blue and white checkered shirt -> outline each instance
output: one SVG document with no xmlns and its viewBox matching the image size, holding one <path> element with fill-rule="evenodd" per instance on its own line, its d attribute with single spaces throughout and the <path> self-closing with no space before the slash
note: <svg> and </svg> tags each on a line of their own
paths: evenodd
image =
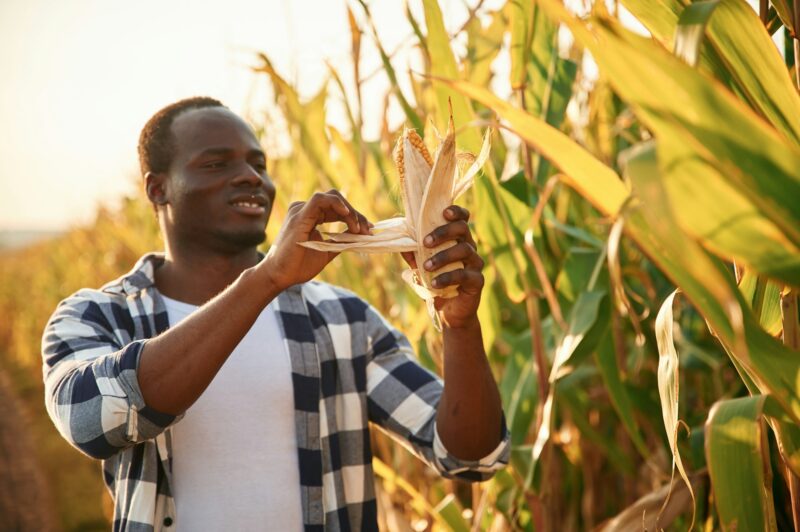
<svg viewBox="0 0 800 532">
<path fill-rule="evenodd" d="M 304 530 L 377 530 L 377 517 L 368 422 L 376 423 L 408 445 L 419 457 L 443 475 L 468 480 L 484 480 L 508 463 L 509 437 L 504 424 L 501 444 L 481 461 L 462 461 L 449 454 L 438 437 L 435 420 L 443 385 L 438 377 L 419 365 L 407 339 L 384 320 L 372 306 L 348 291 L 321 282 L 311 282 L 285 289 L 277 298 L 278 319 L 291 360 Z M 82 289 L 61 302 L 48 323 L 43 336 L 43 367 L 47 410 L 62 436 L 85 454 L 103 461 L 104 480 L 115 501 L 114 531 L 147 531 L 172 527 L 178 518 L 171 492 L 172 451 L 170 426 L 182 417 L 160 413 L 145 405 L 136 375 L 144 343 L 170 327 L 164 303 L 154 283 L 154 271 L 164 256 L 150 253 L 141 258 L 131 272 L 97 290 Z"/>
</svg>

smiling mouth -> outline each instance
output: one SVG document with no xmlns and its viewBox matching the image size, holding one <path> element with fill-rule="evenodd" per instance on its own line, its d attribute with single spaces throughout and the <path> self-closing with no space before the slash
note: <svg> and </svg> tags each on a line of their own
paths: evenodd
<svg viewBox="0 0 800 532">
<path fill-rule="evenodd" d="M 266 206 L 252 201 L 243 201 L 236 201 L 231 203 L 231 206 L 238 212 L 248 215 L 261 215 L 266 213 Z"/>
</svg>

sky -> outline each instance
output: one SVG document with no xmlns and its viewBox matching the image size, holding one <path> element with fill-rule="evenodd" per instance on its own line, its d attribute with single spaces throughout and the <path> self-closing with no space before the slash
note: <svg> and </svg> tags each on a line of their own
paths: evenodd
<svg viewBox="0 0 800 532">
<path fill-rule="evenodd" d="M 283 77 L 298 83 L 303 97 L 316 94 L 327 75 L 326 61 L 342 73 L 345 84 L 351 85 L 351 45 L 345 0 L 137 0 L 0 0 L 0 136 L 0 230 L 63 230 L 93 221 L 98 205 L 113 207 L 122 196 L 135 194 L 141 186 L 136 151 L 139 132 L 148 118 L 160 108 L 181 98 L 205 94 L 219 99 L 241 115 L 258 117 L 271 106 L 271 91 L 264 75 L 256 75 L 249 68 L 257 63 L 256 52 L 265 52 Z M 393 64 L 401 71 L 418 61 L 404 14 L 405 0 L 368 0 L 384 48 L 399 51 Z M 366 138 L 377 138 L 383 96 L 389 87 L 384 75 L 373 76 L 363 87 Z M 449 32 L 461 27 L 467 13 L 464 0 L 439 0 Z M 366 33 L 362 40 L 362 77 L 380 68 L 380 60 Z M 341 130 L 349 129 L 335 101 L 329 103 L 329 120 Z M 407 0 L 418 20 L 423 21 L 420 0 Z M 505 0 L 487 0 L 483 5 L 487 10 L 501 6 Z M 629 16 L 622 19 L 635 30 L 643 31 Z M 357 19 L 363 19 L 359 5 L 351 0 Z M 267 152 L 270 146 L 280 145 L 280 139 L 267 139 Z M 583 0 L 570 0 L 569 4 L 583 5 Z M 395 120 L 403 121 L 399 108 Z"/>
<path fill-rule="evenodd" d="M 300 82 L 301 94 L 313 95 L 326 77 L 326 60 L 343 72 L 350 72 L 350 41 L 345 0 L 227 0 L 223 3 L 200 0 L 140 0 L 135 2 L 116 0 L 1 0 L 0 5 L 0 131 L 0 230 L 60 230 L 91 222 L 99 204 L 111 206 L 123 195 L 135 193 L 140 184 L 136 151 L 139 132 L 148 118 L 162 106 L 187 96 L 208 95 L 220 99 L 237 113 L 257 113 L 270 104 L 270 90 L 265 76 L 252 73 L 249 67 L 256 64 L 255 51 L 265 51 L 283 77 Z M 390 50 L 407 39 L 402 0 L 369 2 L 385 48 Z M 382 98 L 365 98 L 365 117 L 377 112 L 387 85 L 384 79 L 376 75 L 365 89 L 367 96 L 378 91 Z M 439 0 L 449 28 L 462 22 L 466 12 L 462 0 Z M 362 45 L 365 54 L 361 63 L 363 75 L 379 67 L 379 60 L 371 46 Z M 354 12 L 360 17 L 360 8 L 354 2 Z M 370 127 L 368 119 L 365 134 L 370 137 Z"/>
</svg>

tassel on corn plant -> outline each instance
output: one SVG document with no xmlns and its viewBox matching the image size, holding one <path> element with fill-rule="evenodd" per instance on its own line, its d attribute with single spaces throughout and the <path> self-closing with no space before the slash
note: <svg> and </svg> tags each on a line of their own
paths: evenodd
<svg viewBox="0 0 800 532">
<path fill-rule="evenodd" d="M 405 216 L 392 218 L 375 223 L 370 235 L 343 233 L 323 233 L 329 240 L 303 242 L 302 246 L 321 251 L 351 251 L 375 253 L 384 252 L 413 252 L 417 265 L 422 265 L 429 257 L 456 244 L 454 240 L 433 248 L 423 246 L 423 238 L 438 227 L 447 223 L 442 212 L 470 187 L 475 176 L 489 155 L 491 130 L 487 130 L 481 150 L 477 157 L 467 153 L 456 153 L 454 124 L 451 111 L 447 132 L 432 158 L 422 139 L 414 130 L 406 129 L 398 141 L 393 153 L 400 181 Z M 464 268 L 461 262 L 451 264 L 435 272 L 428 272 L 423 269 L 409 269 L 403 272 L 402 277 L 427 304 L 432 317 L 437 321 L 433 303 L 435 297 L 451 298 L 458 294 L 458 289 L 455 285 L 439 289 L 432 287 L 431 282 L 433 278 L 447 271 Z"/>
</svg>

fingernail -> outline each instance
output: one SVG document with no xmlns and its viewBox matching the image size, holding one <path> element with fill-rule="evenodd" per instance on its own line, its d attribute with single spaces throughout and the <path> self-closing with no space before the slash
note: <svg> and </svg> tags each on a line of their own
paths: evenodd
<svg viewBox="0 0 800 532">
<path fill-rule="evenodd" d="M 449 208 L 447 210 L 447 214 L 450 216 L 454 216 L 456 214 L 454 210 Z"/>
<path fill-rule="evenodd" d="M 435 287 L 439 285 L 439 281 L 438 278 L 437 279 L 433 279 L 431 282 L 433 287 L 434 286 Z"/>
<path fill-rule="evenodd" d="M 427 245 L 429 246 L 433 244 L 434 240 L 432 236 L 430 235 L 429 235 L 425 237 L 424 241 L 425 245 Z"/>
<path fill-rule="evenodd" d="M 433 264 L 432 260 L 428 259 L 424 264 L 425 269 L 431 270 L 433 266 Z"/>
</svg>

